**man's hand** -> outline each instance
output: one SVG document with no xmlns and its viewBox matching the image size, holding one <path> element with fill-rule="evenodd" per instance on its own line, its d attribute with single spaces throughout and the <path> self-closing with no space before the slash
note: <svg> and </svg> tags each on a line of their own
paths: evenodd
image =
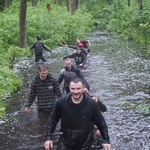
<svg viewBox="0 0 150 150">
<path fill-rule="evenodd" d="M 53 148 L 53 141 L 49 140 L 50 141 L 45 141 L 44 145 L 45 149 L 46 150 L 51 150 L 49 149 Z"/>
<path fill-rule="evenodd" d="M 110 150 L 111 146 L 110 144 L 103 144 L 104 150 Z"/>
<path fill-rule="evenodd" d="M 53 52 L 51 50 L 47 50 L 51 53 Z"/>
<path fill-rule="evenodd" d="M 26 107 L 25 110 L 25 112 L 30 112 L 30 108 L 28 107 Z"/>
<path fill-rule="evenodd" d="M 83 65 L 84 64 L 79 64 L 79 67 L 82 67 Z"/>
</svg>

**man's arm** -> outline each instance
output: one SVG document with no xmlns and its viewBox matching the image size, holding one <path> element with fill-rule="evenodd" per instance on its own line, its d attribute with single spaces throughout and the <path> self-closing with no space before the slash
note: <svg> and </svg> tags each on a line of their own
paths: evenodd
<svg viewBox="0 0 150 150">
<path fill-rule="evenodd" d="M 99 97 L 93 96 L 92 99 L 95 100 L 99 107 L 100 111 L 105 112 L 107 111 L 107 107 L 97 98 Z"/>
<path fill-rule="evenodd" d="M 33 83 L 32 83 L 30 87 L 30 89 L 29 93 L 28 98 L 25 104 L 25 110 L 26 112 L 30 111 L 30 107 L 33 103 L 35 99 L 36 95 L 36 89 Z"/>
<path fill-rule="evenodd" d="M 36 47 L 34 46 L 37 44 L 33 44 L 33 45 L 30 49 L 30 53 L 33 54 L 32 49 Z"/>
<path fill-rule="evenodd" d="M 83 75 L 79 69 L 77 69 L 77 76 L 82 79 L 84 83 L 86 88 L 90 91 L 90 88 L 88 83 Z"/>
<path fill-rule="evenodd" d="M 50 50 L 42 43 L 42 47 L 46 50 L 50 52 L 52 51 Z"/>
<path fill-rule="evenodd" d="M 46 141 L 52 140 L 52 133 L 54 132 L 58 122 L 60 118 L 60 116 L 58 108 L 58 101 L 57 101 L 54 107 L 53 108 L 53 109 L 49 117 L 48 121 L 48 125 L 46 135 Z"/>
<path fill-rule="evenodd" d="M 77 49 L 77 46 L 69 45 L 67 45 L 68 48 Z"/>
<path fill-rule="evenodd" d="M 57 81 L 59 85 L 61 84 L 64 78 L 63 73 L 63 69 L 62 69 L 59 76 Z"/>
<path fill-rule="evenodd" d="M 83 61 L 82 64 L 84 65 L 86 62 L 86 58 L 84 54 L 82 52 L 82 57 Z"/>
<path fill-rule="evenodd" d="M 104 143 L 109 144 L 110 143 L 109 138 L 107 125 L 103 116 L 99 109 L 97 104 L 95 102 L 95 106 L 93 110 L 93 117 L 92 118 L 94 123 L 98 128 L 99 129 L 103 139 L 104 139 Z"/>
<path fill-rule="evenodd" d="M 74 54 L 66 56 L 67 57 L 63 57 L 64 60 L 68 58 L 74 58 L 75 56 L 75 52 Z"/>
<path fill-rule="evenodd" d="M 62 94 L 58 83 L 57 80 L 54 86 L 55 93 L 58 99 L 63 96 L 62 95 Z"/>
<path fill-rule="evenodd" d="M 46 135 L 46 140 L 44 144 L 45 150 L 51 150 L 53 148 L 52 133 L 54 132 L 60 117 L 59 113 L 58 112 L 58 101 L 55 106 L 54 106 L 50 116 L 49 115 L 48 124 Z"/>
</svg>

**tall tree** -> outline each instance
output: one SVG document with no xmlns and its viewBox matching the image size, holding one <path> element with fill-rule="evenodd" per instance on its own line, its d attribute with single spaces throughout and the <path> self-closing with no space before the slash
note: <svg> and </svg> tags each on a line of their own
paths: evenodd
<svg viewBox="0 0 150 150">
<path fill-rule="evenodd" d="M 33 7 L 37 6 L 38 2 L 41 2 L 41 0 L 32 0 L 32 5 Z"/>
<path fill-rule="evenodd" d="M 66 3 L 67 11 L 70 11 L 70 1 L 68 0 L 66 0 Z"/>
<path fill-rule="evenodd" d="M 25 48 L 27 46 L 26 33 L 26 16 L 27 4 L 27 0 L 21 0 L 20 15 L 20 46 L 21 48 Z"/>
<path fill-rule="evenodd" d="M 142 5 L 142 0 L 137 0 L 139 8 L 139 13 L 142 14 L 143 4 Z"/>
<path fill-rule="evenodd" d="M 73 15 L 78 8 L 78 0 L 71 0 L 71 14 Z"/>
<path fill-rule="evenodd" d="M 9 8 L 9 5 L 10 1 L 8 0 L 4 0 L 4 8 Z"/>
<path fill-rule="evenodd" d="M 128 7 L 130 7 L 131 1 L 132 0 L 128 0 Z"/>
</svg>

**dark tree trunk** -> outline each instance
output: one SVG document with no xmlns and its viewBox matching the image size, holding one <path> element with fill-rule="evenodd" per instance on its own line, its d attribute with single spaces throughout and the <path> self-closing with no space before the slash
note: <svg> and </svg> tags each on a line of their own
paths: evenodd
<svg viewBox="0 0 150 150">
<path fill-rule="evenodd" d="M 60 5 L 62 5 L 62 0 L 59 1 Z"/>
<path fill-rule="evenodd" d="M 143 5 L 142 4 L 142 0 L 137 0 L 139 8 L 139 13 L 142 14 Z"/>
<path fill-rule="evenodd" d="M 68 0 L 66 0 L 66 3 L 67 11 L 70 11 L 70 1 Z"/>
<path fill-rule="evenodd" d="M 33 7 L 37 6 L 38 2 L 41 2 L 41 0 L 32 0 L 32 7 Z"/>
<path fill-rule="evenodd" d="M 9 8 L 9 0 L 4 0 L 4 8 Z"/>
<path fill-rule="evenodd" d="M 26 39 L 26 14 L 27 4 L 27 0 L 21 0 L 20 15 L 20 47 L 22 48 L 26 48 L 27 44 Z"/>
<path fill-rule="evenodd" d="M 130 7 L 131 1 L 132 0 L 128 0 L 128 7 Z"/>
<path fill-rule="evenodd" d="M 57 2 L 57 0 L 54 0 L 54 4 L 58 3 Z"/>
<path fill-rule="evenodd" d="M 71 13 L 73 16 L 78 7 L 78 0 L 72 0 L 71 5 Z"/>
</svg>

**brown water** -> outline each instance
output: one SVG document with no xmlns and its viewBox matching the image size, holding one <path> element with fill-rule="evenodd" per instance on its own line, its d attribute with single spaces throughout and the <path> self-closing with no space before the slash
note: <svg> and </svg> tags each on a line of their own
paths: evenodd
<svg viewBox="0 0 150 150">
<path fill-rule="evenodd" d="M 150 83 L 149 72 L 150 74 L 150 60 L 145 53 L 146 47 L 141 47 L 134 43 L 128 41 L 124 41 L 107 36 L 100 36 L 100 31 L 89 35 L 92 45 L 91 50 L 91 57 L 89 58 L 90 64 L 87 69 L 82 71 L 90 85 L 92 95 L 98 96 L 103 103 L 107 106 L 108 111 L 104 115 L 105 118 L 108 125 L 109 132 L 112 148 L 112 150 L 149 150 L 150 146 L 150 119 L 149 110 L 143 106 L 149 105 L 150 99 L 149 94 L 146 94 L 149 89 Z M 36 73 L 35 68 L 34 59 L 29 60 L 25 59 L 15 65 L 15 69 L 24 80 L 24 84 L 18 91 L 7 96 L 6 99 L 9 104 L 6 111 L 7 122 L 1 121 L 0 132 L 0 150 L 44 150 L 43 144 L 45 139 L 44 135 L 38 135 L 40 129 L 39 122 L 37 115 L 36 105 L 34 104 L 30 113 L 24 113 L 24 103 L 27 97 L 29 84 Z M 46 54 L 52 75 L 57 78 L 63 65 L 61 57 L 74 51 L 62 47 L 52 50 L 54 55 Z M 142 105 L 145 109 L 141 109 Z M 55 137 L 57 140 L 57 133 Z"/>
</svg>

